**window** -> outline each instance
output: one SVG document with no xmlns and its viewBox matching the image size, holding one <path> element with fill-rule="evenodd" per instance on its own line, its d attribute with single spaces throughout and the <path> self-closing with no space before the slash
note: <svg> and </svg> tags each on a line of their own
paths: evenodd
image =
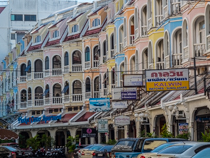
<svg viewBox="0 0 210 158">
<path fill-rule="evenodd" d="M 68 52 L 66 52 L 64 58 L 64 66 L 65 66 L 69 65 L 69 61 Z"/>
<path fill-rule="evenodd" d="M 11 33 L 11 40 L 15 40 L 15 33 Z"/>
<path fill-rule="evenodd" d="M 41 36 L 37 36 L 35 39 L 35 43 L 41 42 Z"/>
<path fill-rule="evenodd" d="M 161 141 L 149 140 L 145 142 L 144 147 L 144 151 L 148 151 L 148 152 L 152 150 L 160 145 L 161 145 L 167 142 L 165 141 Z"/>
<path fill-rule="evenodd" d="M 12 14 L 11 17 L 11 21 L 23 21 L 23 15 L 19 14 Z"/>
<path fill-rule="evenodd" d="M 58 32 L 57 30 L 53 32 L 53 38 L 55 38 L 59 37 L 59 30 Z"/>
<path fill-rule="evenodd" d="M 69 110 L 67 111 L 72 111 L 72 107 L 71 107 L 67 109 Z"/>
<path fill-rule="evenodd" d="M 157 147 L 153 150 L 152 149 L 151 153 L 157 153 L 162 150 L 170 146 L 176 144 L 174 143 L 166 143 L 164 144 L 163 144 Z"/>
<path fill-rule="evenodd" d="M 54 112 L 58 112 L 58 109 L 54 109 Z"/>
<path fill-rule="evenodd" d="M 90 78 L 87 78 L 86 81 L 86 92 L 90 92 L 91 91 L 90 84 Z"/>
<path fill-rule="evenodd" d="M 36 21 L 36 15 L 24 15 L 24 20 L 27 21 Z"/>
<path fill-rule="evenodd" d="M 43 91 L 42 87 L 37 87 L 35 90 L 35 99 L 43 99 Z"/>
<path fill-rule="evenodd" d="M 90 61 L 90 50 L 88 46 L 85 51 L 85 62 Z"/>
<path fill-rule="evenodd" d="M 122 140 L 124 141 L 119 141 L 114 147 L 113 149 L 116 150 L 131 151 L 132 151 L 133 146 L 135 143 L 135 141 L 127 140 Z"/>
<path fill-rule="evenodd" d="M 48 55 L 45 59 L 45 70 L 48 70 L 49 68 L 49 59 Z"/>
<path fill-rule="evenodd" d="M 92 23 L 92 27 L 96 27 L 100 25 L 100 20 L 98 19 L 94 19 Z"/>
<path fill-rule="evenodd" d="M 169 147 L 160 151 L 159 154 L 181 154 L 193 146 L 189 145 L 175 145 L 170 147 Z"/>
<path fill-rule="evenodd" d="M 49 110 L 49 113 L 53 113 L 53 110 Z"/>
<path fill-rule="evenodd" d="M 75 51 L 72 56 L 73 56 L 73 64 L 82 64 L 81 61 L 81 53 L 79 51 Z"/>
<path fill-rule="evenodd" d="M 40 113 L 40 111 L 37 111 L 37 115 L 41 114 Z"/>
<path fill-rule="evenodd" d="M 72 33 L 77 32 L 78 32 L 78 25 L 74 25 L 72 28 Z"/>
<path fill-rule="evenodd" d="M 78 107 L 74 107 L 74 111 L 78 111 Z"/>
<path fill-rule="evenodd" d="M 82 110 L 82 106 L 78 107 L 81 109 L 79 110 Z"/>
<path fill-rule="evenodd" d="M 75 82 L 74 80 L 73 87 L 73 94 L 82 94 L 82 85 L 80 81 L 76 80 Z"/>
<path fill-rule="evenodd" d="M 32 115 L 35 115 L 35 111 L 32 111 Z"/>
</svg>

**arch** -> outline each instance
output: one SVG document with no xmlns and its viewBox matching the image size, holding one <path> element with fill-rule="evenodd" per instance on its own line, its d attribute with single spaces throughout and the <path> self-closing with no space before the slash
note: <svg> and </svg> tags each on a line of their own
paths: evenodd
<svg viewBox="0 0 210 158">
<path fill-rule="evenodd" d="M 69 53 L 67 52 L 65 52 L 64 57 L 64 66 L 68 66 L 69 64 Z"/>
<path fill-rule="evenodd" d="M 119 41 L 119 51 L 120 53 L 123 49 L 123 45 L 124 35 L 124 27 L 122 23 L 119 28 L 119 39 L 118 37 Z"/>
<path fill-rule="evenodd" d="M 188 26 L 188 22 L 187 19 L 184 19 L 182 25 L 182 34 L 183 44 L 183 48 L 187 46 L 188 46 L 189 41 L 187 40 L 189 40 L 188 36 L 189 36 Z"/>
<path fill-rule="evenodd" d="M 130 35 L 129 39 L 129 43 L 132 44 L 134 43 L 134 36 L 135 30 L 134 26 L 135 28 L 134 23 L 134 14 L 130 16 L 129 19 L 129 37 Z"/>
<path fill-rule="evenodd" d="M 59 55 L 55 55 L 54 57 L 53 55 L 52 61 L 52 65 L 53 69 L 60 68 L 61 68 L 61 57 Z"/>
<path fill-rule="evenodd" d="M 107 44 L 105 39 L 103 42 L 103 55 L 106 56 L 107 54 L 106 55 L 107 51 Z"/>
<path fill-rule="evenodd" d="M 147 23 L 147 18 L 148 20 L 147 13 L 147 4 L 144 4 L 141 8 L 141 13 L 140 11 L 141 15 L 142 16 L 140 16 L 142 20 L 140 20 L 141 26 L 141 36 L 146 36 L 147 34 L 147 26 L 148 28 Z"/>
<path fill-rule="evenodd" d="M 99 92 L 99 76 L 96 76 L 94 79 L 94 92 Z"/>
<path fill-rule="evenodd" d="M 47 55 L 45 58 L 45 70 L 49 70 L 49 57 Z"/>
<path fill-rule="evenodd" d="M 130 72 L 131 74 L 135 74 L 136 67 L 136 63 L 134 62 L 136 62 L 135 58 L 135 54 L 133 54 L 130 58 L 130 62 L 129 60 L 130 66 Z"/>
<path fill-rule="evenodd" d="M 124 73 L 125 69 L 125 65 L 123 61 L 120 65 L 120 72 L 122 72 L 120 75 L 120 82 L 123 81 L 123 75 L 125 72 Z"/>
<path fill-rule="evenodd" d="M 148 47 L 148 64 L 153 64 L 154 60 L 153 62 L 154 59 L 153 56 L 153 52 L 152 43 L 150 40 Z M 150 68 L 149 66 L 148 68 Z M 152 68 L 153 68 L 153 67 L 152 66 Z"/>
<path fill-rule="evenodd" d="M 93 54 L 94 52 L 93 56 L 93 60 L 99 60 L 99 49 L 97 44 L 93 49 Z"/>
<path fill-rule="evenodd" d="M 163 38 L 159 38 L 156 43 L 155 46 L 156 50 L 155 48 L 156 53 L 155 51 L 156 59 L 156 68 L 159 69 L 164 69 L 164 58 L 165 60 L 164 51 L 163 42 Z"/>
<path fill-rule="evenodd" d="M 20 95 L 21 93 L 20 99 L 21 97 L 21 102 L 26 102 L 27 100 L 27 92 L 24 88 L 22 91 L 21 89 Z"/>
<path fill-rule="evenodd" d="M 28 100 L 32 100 L 32 91 L 30 86 L 28 89 Z"/>
<path fill-rule="evenodd" d="M 43 99 L 43 88 L 39 86 L 35 88 L 35 99 Z"/>
<path fill-rule="evenodd" d="M 111 70 L 111 84 L 114 85 L 115 85 L 115 74 L 116 76 L 115 72 L 115 68 L 114 66 Z"/>
<path fill-rule="evenodd" d="M 45 89 L 45 95 L 44 93 L 45 97 L 45 98 L 49 98 L 50 96 L 50 89 L 49 84 L 46 84 Z"/>
<path fill-rule="evenodd" d="M 61 97 L 61 93 L 62 89 L 61 85 L 59 83 L 55 83 L 53 86 L 53 97 Z"/>
<path fill-rule="evenodd" d="M 108 72 L 104 73 L 103 80 L 104 88 L 107 88 L 107 81 L 108 83 L 107 78 L 107 73 Z"/>
<path fill-rule="evenodd" d="M 149 63 L 148 59 L 149 61 L 148 54 L 148 46 L 146 49 L 145 47 L 142 51 L 142 69 L 148 69 L 148 61 Z"/>
<path fill-rule="evenodd" d="M 22 63 L 20 67 L 21 72 L 20 75 L 22 76 L 26 76 L 26 70 L 25 72 L 26 68 L 26 64 L 24 63 Z"/>
<path fill-rule="evenodd" d="M 160 115 L 156 115 L 154 119 L 155 133 L 156 136 L 160 136 L 161 131 L 162 133 L 162 128 L 166 123 L 166 119 L 164 115 L 162 114 Z"/>
<path fill-rule="evenodd" d="M 75 80 L 74 82 L 73 80 L 72 88 L 73 94 L 82 94 L 82 85 L 81 81 L 77 80 Z"/>
<path fill-rule="evenodd" d="M 73 52 L 72 55 L 72 64 L 82 64 L 81 56 L 81 52 L 77 50 Z"/>
<path fill-rule="evenodd" d="M 91 81 L 89 77 L 87 77 L 85 81 L 85 86 L 86 92 L 91 92 Z"/>
<path fill-rule="evenodd" d="M 65 81 L 64 85 L 64 89 L 63 92 L 64 90 L 64 95 L 69 95 L 69 82 L 67 81 Z"/>
<path fill-rule="evenodd" d="M 90 60 L 90 48 L 87 46 L 85 49 L 85 62 L 89 62 Z"/>
<path fill-rule="evenodd" d="M 164 33 L 164 51 L 165 49 L 164 54 L 165 56 L 169 55 L 170 51 L 170 44 L 169 46 L 170 42 L 169 33 L 167 29 Z M 173 50 L 173 49 L 172 48 L 172 50 Z"/>
<path fill-rule="evenodd" d="M 42 72 L 43 70 L 42 65 L 42 61 L 39 59 L 37 59 L 34 63 L 35 72 Z"/>
<path fill-rule="evenodd" d="M 29 65 L 26 67 L 29 67 L 27 71 L 27 73 L 31 73 L 31 61 L 29 59 L 27 64 Z"/>
</svg>

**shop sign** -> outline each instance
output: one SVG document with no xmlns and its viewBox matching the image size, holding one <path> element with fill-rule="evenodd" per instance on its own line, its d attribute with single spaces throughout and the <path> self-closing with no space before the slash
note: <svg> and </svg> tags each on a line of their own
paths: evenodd
<svg viewBox="0 0 210 158">
<path fill-rule="evenodd" d="M 124 125 L 129 125 L 130 123 L 130 117 L 126 116 L 119 116 L 115 117 L 114 121 L 115 125 L 126 126 Z"/>
<path fill-rule="evenodd" d="M 89 99 L 89 103 L 90 111 L 93 112 L 105 112 L 110 110 L 110 99 L 108 98 L 91 98 Z"/>
<path fill-rule="evenodd" d="M 101 133 L 108 133 L 108 120 L 103 119 L 99 119 L 101 120 L 98 120 L 98 132 Z"/>
<path fill-rule="evenodd" d="M 146 91 L 162 91 L 179 90 L 189 90 L 189 70 L 187 69 L 171 69 L 167 70 L 146 70 Z"/>
<path fill-rule="evenodd" d="M 126 87 L 139 87 L 143 86 L 143 78 L 141 74 L 134 74 L 128 75 L 130 74 L 124 74 L 123 77 L 123 86 Z"/>
<path fill-rule="evenodd" d="M 36 122 L 44 121 L 46 124 L 47 121 L 51 121 L 51 120 L 55 121 L 61 119 L 61 115 L 55 116 L 45 116 L 45 114 L 41 120 L 41 117 L 32 117 L 34 116 L 27 118 L 23 118 L 19 117 L 18 120 L 19 123 L 25 123 L 26 124 Z"/>
<path fill-rule="evenodd" d="M 82 136 L 83 138 L 88 137 L 96 137 L 96 129 L 94 128 L 82 128 Z"/>
<path fill-rule="evenodd" d="M 188 132 L 188 123 L 179 123 L 179 134 L 183 134 Z"/>
<path fill-rule="evenodd" d="M 121 94 L 121 99 L 124 100 L 136 100 L 137 98 L 137 91 L 136 90 L 134 91 L 122 91 Z"/>
<path fill-rule="evenodd" d="M 113 88 L 112 91 L 112 99 L 115 100 L 122 100 L 121 96 L 121 92 L 128 92 L 137 91 L 137 89 L 135 88 Z"/>
<path fill-rule="evenodd" d="M 128 104 L 127 105 L 127 101 L 120 101 L 118 102 L 112 102 L 112 108 L 119 108 L 117 109 L 127 108 Z"/>
</svg>

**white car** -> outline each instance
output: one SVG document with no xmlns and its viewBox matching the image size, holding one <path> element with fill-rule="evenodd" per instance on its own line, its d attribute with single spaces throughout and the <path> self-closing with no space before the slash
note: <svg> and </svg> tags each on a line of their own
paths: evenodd
<svg viewBox="0 0 210 158">
<path fill-rule="evenodd" d="M 147 158 L 191 158 L 202 150 L 210 147 L 210 143 L 204 142 L 185 142 L 187 143 L 177 144 L 170 146 L 169 147 L 162 150 L 156 154 L 150 155 L 151 156 Z"/>
</svg>

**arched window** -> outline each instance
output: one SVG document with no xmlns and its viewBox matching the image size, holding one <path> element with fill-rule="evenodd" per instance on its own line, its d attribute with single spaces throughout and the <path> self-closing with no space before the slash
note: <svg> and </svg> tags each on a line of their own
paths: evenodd
<svg viewBox="0 0 210 158">
<path fill-rule="evenodd" d="M 69 95 L 69 84 L 66 80 L 63 91 L 64 95 Z"/>
<path fill-rule="evenodd" d="M 94 80 L 94 91 L 97 92 L 99 91 L 99 77 L 96 77 Z"/>
<path fill-rule="evenodd" d="M 27 94 L 26 90 L 22 90 L 21 93 L 21 102 L 26 102 L 27 100 Z"/>
<path fill-rule="evenodd" d="M 81 53 L 79 51 L 75 51 L 72 55 L 73 59 L 72 58 L 73 62 L 71 63 L 76 64 L 82 64 L 81 61 Z"/>
<path fill-rule="evenodd" d="M 110 41 L 111 50 L 114 50 L 114 44 L 115 46 L 114 39 L 114 33 L 113 33 L 110 38 L 111 38 Z"/>
<path fill-rule="evenodd" d="M 28 100 L 32 100 L 32 94 L 30 86 L 28 89 Z"/>
<path fill-rule="evenodd" d="M 94 49 L 94 60 L 99 60 L 99 51 L 98 46 L 95 46 Z"/>
<path fill-rule="evenodd" d="M 67 51 L 64 56 L 64 66 L 70 65 L 69 64 L 69 56 Z"/>
<path fill-rule="evenodd" d="M 26 76 L 26 70 L 25 72 L 26 68 L 26 64 L 22 64 L 21 67 L 21 76 Z"/>
<path fill-rule="evenodd" d="M 134 42 L 134 15 L 130 20 L 130 44 L 133 44 Z"/>
<path fill-rule="evenodd" d="M 92 27 L 96 27 L 100 25 L 100 20 L 98 19 L 94 19 L 92 23 Z"/>
<path fill-rule="evenodd" d="M 57 30 L 56 29 L 53 33 L 53 38 L 55 38 L 59 37 L 59 31 Z"/>
<path fill-rule="evenodd" d="M 115 85 L 115 68 L 113 68 L 111 72 L 111 75 L 112 79 L 111 77 L 112 81 L 111 81 L 113 85 L 114 83 Z"/>
<path fill-rule="evenodd" d="M 53 57 L 53 68 L 61 68 L 61 57 L 57 55 Z"/>
<path fill-rule="evenodd" d="M 78 25 L 74 25 L 73 27 L 72 25 L 72 33 L 78 32 Z"/>
<path fill-rule="evenodd" d="M 28 67 L 27 65 L 26 71 L 27 73 L 31 73 L 31 61 L 29 59 L 28 63 Z"/>
<path fill-rule="evenodd" d="M 43 70 L 42 65 L 42 61 L 38 59 L 38 60 L 35 61 L 35 66 L 34 64 L 35 70 L 35 72 L 42 72 Z"/>
<path fill-rule="evenodd" d="M 89 47 L 86 47 L 85 52 L 85 62 L 91 61 L 90 60 L 90 51 Z"/>
<path fill-rule="evenodd" d="M 57 83 L 53 86 L 53 96 L 56 97 L 60 97 L 61 95 L 61 85 Z"/>
<path fill-rule="evenodd" d="M 130 61 L 130 68 L 131 74 L 135 74 L 135 56 L 133 56 Z"/>
<path fill-rule="evenodd" d="M 87 78 L 86 81 L 86 92 L 90 92 L 91 91 L 90 78 Z"/>
<path fill-rule="evenodd" d="M 104 76 L 104 80 L 103 85 L 104 83 L 104 88 L 107 88 L 107 73 L 105 73 Z"/>
<path fill-rule="evenodd" d="M 45 98 L 49 98 L 50 97 L 50 93 L 49 90 L 50 92 L 49 86 L 47 83 L 44 94 Z"/>
<path fill-rule="evenodd" d="M 82 94 L 82 85 L 80 81 L 77 80 L 73 82 L 73 94 Z"/>
<path fill-rule="evenodd" d="M 106 52 L 107 50 L 106 47 L 107 49 L 106 43 L 106 39 L 103 43 L 103 55 L 106 56 Z"/>
<path fill-rule="evenodd" d="M 35 43 L 41 42 L 41 36 L 38 35 L 35 39 Z"/>
<path fill-rule="evenodd" d="M 49 59 L 48 55 L 45 59 L 45 70 L 48 70 L 49 68 Z"/>
<path fill-rule="evenodd" d="M 43 91 L 42 87 L 36 87 L 35 92 L 35 99 L 43 99 Z"/>
</svg>

